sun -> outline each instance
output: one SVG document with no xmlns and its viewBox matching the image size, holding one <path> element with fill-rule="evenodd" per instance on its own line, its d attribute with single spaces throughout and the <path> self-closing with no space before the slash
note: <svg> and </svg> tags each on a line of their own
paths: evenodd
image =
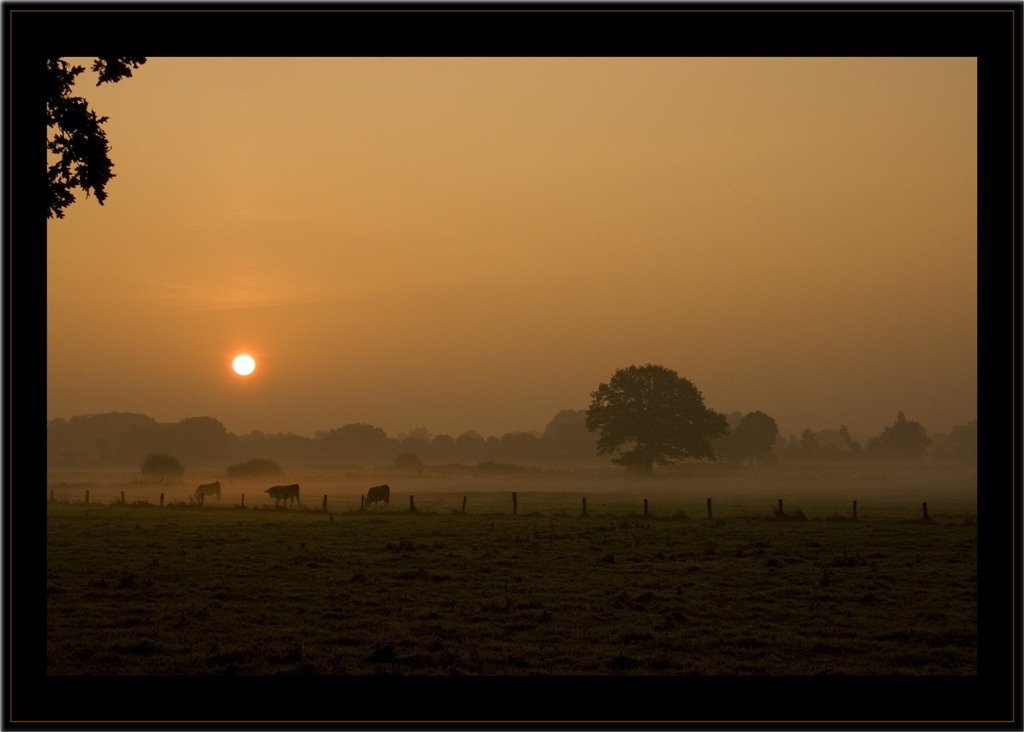
<svg viewBox="0 0 1024 732">
<path fill-rule="evenodd" d="M 245 354 L 241 354 L 234 359 L 232 365 L 235 372 L 240 375 L 249 375 L 255 370 L 255 360 L 250 356 Z"/>
</svg>

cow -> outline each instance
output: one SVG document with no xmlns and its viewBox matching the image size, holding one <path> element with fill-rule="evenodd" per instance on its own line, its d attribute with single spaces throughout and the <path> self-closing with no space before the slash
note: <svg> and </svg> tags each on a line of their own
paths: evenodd
<svg viewBox="0 0 1024 732">
<path fill-rule="evenodd" d="M 219 481 L 208 484 L 203 484 L 198 486 L 194 495 L 197 500 L 201 499 L 204 495 L 216 495 L 219 499 L 221 495 L 221 487 Z"/>
<path fill-rule="evenodd" d="M 386 507 L 389 503 L 390 493 L 390 487 L 387 484 L 378 486 L 371 487 L 366 495 L 365 504 L 375 503 L 382 500 Z"/>
<path fill-rule="evenodd" d="M 299 484 L 293 484 L 285 486 L 273 486 L 265 491 L 275 500 L 275 507 L 280 501 L 284 501 L 286 508 L 289 504 L 289 500 L 293 500 L 301 505 L 299 498 Z"/>
</svg>

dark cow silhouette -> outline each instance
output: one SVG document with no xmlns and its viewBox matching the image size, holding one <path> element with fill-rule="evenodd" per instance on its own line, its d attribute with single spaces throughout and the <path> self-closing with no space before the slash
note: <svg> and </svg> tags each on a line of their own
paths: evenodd
<svg viewBox="0 0 1024 732">
<path fill-rule="evenodd" d="M 389 504 L 390 492 L 389 486 L 385 484 L 379 486 L 371 487 L 367 493 L 365 502 L 366 504 L 375 503 L 382 500 L 386 506 Z"/>
<path fill-rule="evenodd" d="M 299 483 L 285 486 L 273 486 L 265 491 L 275 500 L 275 507 L 280 501 L 284 501 L 286 508 L 290 499 L 301 504 L 299 497 Z"/>
<path fill-rule="evenodd" d="M 221 487 L 219 481 L 208 484 L 203 484 L 198 486 L 194 495 L 196 499 L 200 499 L 202 496 L 209 495 L 216 495 L 219 499 L 221 495 Z"/>
</svg>

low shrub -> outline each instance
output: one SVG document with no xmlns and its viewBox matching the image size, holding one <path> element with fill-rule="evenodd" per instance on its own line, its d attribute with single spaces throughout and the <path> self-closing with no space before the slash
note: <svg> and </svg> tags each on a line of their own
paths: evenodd
<svg viewBox="0 0 1024 732">
<path fill-rule="evenodd" d="M 282 468 L 273 461 L 269 459 L 253 458 L 244 463 L 236 464 L 232 465 L 227 468 L 227 472 L 230 477 L 237 477 L 241 478 L 283 474 Z"/>
<path fill-rule="evenodd" d="M 143 461 L 140 467 L 140 471 L 143 475 L 152 476 L 161 476 L 180 475 L 184 473 L 184 468 L 180 462 L 174 457 L 166 453 L 156 452 L 147 456 Z"/>
</svg>

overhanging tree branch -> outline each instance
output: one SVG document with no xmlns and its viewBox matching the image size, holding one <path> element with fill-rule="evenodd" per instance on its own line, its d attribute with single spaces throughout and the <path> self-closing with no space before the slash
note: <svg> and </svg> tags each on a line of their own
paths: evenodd
<svg viewBox="0 0 1024 732">
<path fill-rule="evenodd" d="M 72 188 L 82 188 L 88 197 L 91 193 L 102 206 L 106 198 L 105 185 L 114 177 L 107 138 L 102 126 L 109 118 L 97 116 L 83 97 L 73 96 L 72 89 L 76 79 L 85 69 L 81 66 L 72 66 L 61 58 L 49 58 L 46 62 L 46 81 L 47 149 L 51 154 L 52 162 L 47 165 L 47 218 L 63 218 L 65 209 L 76 200 Z M 132 70 L 145 63 L 144 57 L 102 57 L 95 60 L 92 67 L 99 75 L 98 85 L 132 76 Z"/>
</svg>

